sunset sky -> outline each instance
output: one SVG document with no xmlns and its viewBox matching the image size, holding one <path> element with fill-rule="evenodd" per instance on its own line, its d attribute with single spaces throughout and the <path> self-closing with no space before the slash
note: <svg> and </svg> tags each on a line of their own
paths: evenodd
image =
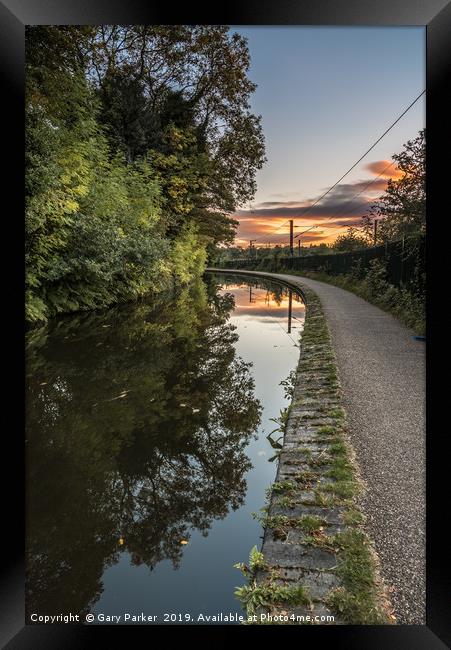
<svg viewBox="0 0 451 650">
<path fill-rule="evenodd" d="M 303 218 L 302 211 L 339 179 L 425 88 L 425 29 L 421 27 L 231 27 L 247 39 L 251 57 L 250 77 L 258 86 L 252 98 L 252 111 L 261 115 L 266 144 L 267 163 L 257 176 L 258 189 L 254 200 L 235 214 L 240 223 L 235 244 L 248 246 L 250 239 L 258 239 L 255 246 L 288 242 L 288 224 L 271 234 L 288 219 L 293 218 L 298 227 L 295 233 L 314 224 L 320 226 L 302 237 L 303 244 L 331 241 L 349 225 L 359 225 L 367 203 L 382 194 L 389 176 L 399 175 L 394 165 L 364 191 L 365 186 L 389 164 L 393 154 L 401 151 L 405 142 L 415 137 L 425 124 L 425 100 L 424 95 L 340 185 Z M 350 202 L 351 197 L 363 190 L 362 194 Z"/>
</svg>

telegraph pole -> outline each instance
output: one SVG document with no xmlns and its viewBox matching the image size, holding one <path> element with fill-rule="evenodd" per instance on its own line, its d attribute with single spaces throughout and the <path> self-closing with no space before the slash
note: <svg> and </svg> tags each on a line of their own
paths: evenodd
<svg viewBox="0 0 451 650">
<path fill-rule="evenodd" d="M 301 255 L 301 241 L 299 237 L 298 242 L 298 257 L 302 256 Z"/>
<path fill-rule="evenodd" d="M 294 253 L 293 244 L 294 234 L 293 219 L 291 219 L 289 220 L 290 228 L 290 255 L 292 258 Z"/>
</svg>

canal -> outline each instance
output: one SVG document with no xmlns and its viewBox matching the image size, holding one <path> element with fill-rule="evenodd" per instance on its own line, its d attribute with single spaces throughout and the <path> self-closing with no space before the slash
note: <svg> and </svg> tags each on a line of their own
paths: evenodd
<svg viewBox="0 0 451 650">
<path fill-rule="evenodd" d="M 275 448 L 267 436 L 278 425 L 272 421 L 289 404 L 282 382 L 296 366 L 299 355 L 298 343 L 304 320 L 304 305 L 300 297 L 284 287 L 267 280 L 209 273 L 202 281 L 164 295 L 107 310 L 61 318 L 27 335 L 27 422 L 26 445 L 27 473 L 27 590 L 26 601 L 27 615 L 80 614 L 82 622 L 87 614 L 124 615 L 152 615 L 158 624 L 199 623 L 198 617 L 243 612 L 233 590 L 245 581 L 233 564 L 247 561 L 251 547 L 260 545 L 263 530 L 253 515 L 265 504 L 265 493 L 276 475 Z"/>
</svg>

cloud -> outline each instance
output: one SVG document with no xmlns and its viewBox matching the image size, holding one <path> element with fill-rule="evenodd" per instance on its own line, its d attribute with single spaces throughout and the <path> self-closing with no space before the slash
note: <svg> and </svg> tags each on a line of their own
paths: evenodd
<svg viewBox="0 0 451 650">
<path fill-rule="evenodd" d="M 269 201 L 257 204 L 253 209 L 236 211 L 235 217 L 241 221 L 254 219 L 258 217 L 268 218 L 273 217 L 303 218 L 303 213 L 309 211 L 306 217 L 328 218 L 332 213 L 339 212 L 351 213 L 361 208 L 366 209 L 367 205 L 375 200 L 386 188 L 388 181 L 382 178 L 373 181 L 368 188 L 369 180 L 361 181 L 351 184 L 342 184 L 333 189 L 322 201 L 315 205 L 315 199 L 311 199 L 305 202 L 298 201 L 274 202 Z"/>
<path fill-rule="evenodd" d="M 379 161 L 376 161 L 369 163 L 364 168 L 377 175 L 382 174 L 382 178 L 391 179 L 397 179 L 403 177 L 403 172 L 397 168 L 396 163 L 392 166 L 385 170 L 386 166 L 390 165 L 391 160 L 383 160 Z"/>
<path fill-rule="evenodd" d="M 322 200 L 315 205 L 316 198 L 305 200 L 267 201 L 256 204 L 252 209 L 237 211 L 234 216 L 239 222 L 236 240 L 238 244 L 248 244 L 248 240 L 257 238 L 261 239 L 258 244 L 264 243 L 265 235 L 272 244 L 287 243 L 288 225 L 281 227 L 287 219 L 294 219 L 299 227 L 319 224 L 318 230 L 324 225 L 331 232 L 320 234 L 314 231 L 302 235 L 303 243 L 311 242 L 330 241 L 345 227 L 360 225 L 362 217 L 370 206 L 385 190 L 389 179 L 397 179 L 404 174 L 394 165 L 380 175 L 390 162 L 385 160 L 368 163 L 364 168 L 376 175 L 374 179 L 359 180 L 353 183 L 342 183 L 335 188 Z M 280 228 L 280 233 L 275 229 Z"/>
</svg>

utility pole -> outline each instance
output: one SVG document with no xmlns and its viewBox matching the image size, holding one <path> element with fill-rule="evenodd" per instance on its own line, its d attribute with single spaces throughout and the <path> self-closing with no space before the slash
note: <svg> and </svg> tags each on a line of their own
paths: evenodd
<svg viewBox="0 0 451 650">
<path fill-rule="evenodd" d="M 301 241 L 299 237 L 298 242 L 298 257 L 302 256 L 301 255 Z"/>
<path fill-rule="evenodd" d="M 294 230 L 293 223 L 293 219 L 291 219 L 289 220 L 290 228 L 290 255 L 292 258 L 294 253 L 293 244 Z"/>
<path fill-rule="evenodd" d="M 373 225 L 374 229 L 373 234 L 373 245 L 376 246 L 377 236 L 377 227 L 378 219 L 374 219 L 374 223 Z"/>
</svg>

